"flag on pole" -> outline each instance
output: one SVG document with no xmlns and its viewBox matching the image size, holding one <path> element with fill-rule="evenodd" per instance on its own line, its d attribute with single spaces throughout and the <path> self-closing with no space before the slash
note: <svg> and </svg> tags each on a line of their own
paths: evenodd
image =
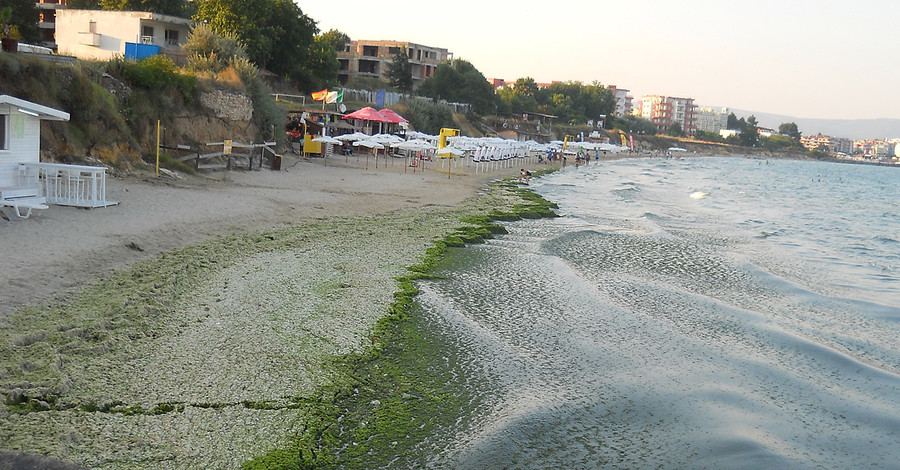
<svg viewBox="0 0 900 470">
<path fill-rule="evenodd" d="M 327 93 L 326 103 L 341 103 L 343 100 L 343 90 L 338 91 L 332 91 Z"/>
<path fill-rule="evenodd" d="M 324 88 L 324 90 L 318 92 L 314 92 L 311 94 L 314 101 L 321 101 L 325 100 L 328 94 L 328 90 Z"/>
</svg>

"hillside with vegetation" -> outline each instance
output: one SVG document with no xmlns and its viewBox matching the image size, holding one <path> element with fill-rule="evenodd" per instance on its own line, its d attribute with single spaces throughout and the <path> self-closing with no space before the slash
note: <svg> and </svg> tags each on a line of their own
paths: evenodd
<svg viewBox="0 0 900 470">
<path fill-rule="evenodd" d="M 8 94 L 70 113 L 70 122 L 42 122 L 41 145 L 43 159 L 67 162 L 100 162 L 123 172 L 142 166 L 142 160 L 155 159 L 158 124 L 162 142 L 194 147 L 202 143 L 231 139 L 248 142 L 272 139 L 274 130 L 282 126 L 282 114 L 274 104 L 255 67 L 244 58 L 236 41 L 197 28 L 189 44 L 194 53 L 188 66 L 180 67 L 164 56 L 154 56 L 138 62 L 115 60 L 104 62 L 79 61 L 67 65 L 49 62 L 23 54 L 0 54 L 0 94 Z"/>
</svg>

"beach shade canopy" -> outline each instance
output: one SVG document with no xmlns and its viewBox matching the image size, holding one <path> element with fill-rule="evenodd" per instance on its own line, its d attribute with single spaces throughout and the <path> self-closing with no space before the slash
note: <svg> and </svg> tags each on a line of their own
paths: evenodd
<svg viewBox="0 0 900 470">
<path fill-rule="evenodd" d="M 394 135 L 390 134 L 378 133 L 380 134 L 375 134 L 370 137 L 370 139 L 380 143 L 384 143 L 391 144 L 405 141 L 401 137 Z"/>
<path fill-rule="evenodd" d="M 343 141 L 352 141 L 365 140 L 371 137 L 361 132 L 355 132 L 351 134 L 345 134 L 337 136 L 336 139 Z"/>
<path fill-rule="evenodd" d="M 370 121 L 383 122 L 391 122 L 372 107 L 365 107 L 346 115 L 343 119 L 357 119 Z"/>
<path fill-rule="evenodd" d="M 378 149 L 384 149 L 385 147 L 381 143 L 371 140 L 359 140 L 361 141 L 354 142 L 353 145 L 358 147 L 362 147 Z"/>
<path fill-rule="evenodd" d="M 314 137 L 311 141 L 313 142 L 317 142 L 331 144 L 337 144 L 339 145 L 344 143 L 342 141 L 332 137 L 328 136 L 320 136 L 315 138 Z"/>
<path fill-rule="evenodd" d="M 438 141 L 438 136 L 412 130 L 406 132 L 407 139 L 421 139 L 433 141 Z"/>
<path fill-rule="evenodd" d="M 430 142 L 426 140 L 420 139 L 414 139 L 407 141 L 391 144 L 391 147 L 402 150 L 434 150 L 438 148 Z"/>
<path fill-rule="evenodd" d="M 394 123 L 409 122 L 408 120 L 389 108 L 384 108 L 386 109 L 379 110 L 378 113 L 385 117 L 390 123 Z"/>
<path fill-rule="evenodd" d="M 445 147 L 437 151 L 437 155 L 446 157 L 453 156 L 462 156 L 465 152 L 459 149 L 451 147 Z"/>
</svg>

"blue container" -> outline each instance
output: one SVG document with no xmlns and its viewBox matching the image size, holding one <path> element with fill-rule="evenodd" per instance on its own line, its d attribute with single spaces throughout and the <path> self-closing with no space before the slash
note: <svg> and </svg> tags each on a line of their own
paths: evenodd
<svg viewBox="0 0 900 470">
<path fill-rule="evenodd" d="M 156 45 L 131 43 L 126 42 L 125 49 L 125 58 L 128 60 L 140 60 L 160 53 L 160 47 Z"/>
</svg>

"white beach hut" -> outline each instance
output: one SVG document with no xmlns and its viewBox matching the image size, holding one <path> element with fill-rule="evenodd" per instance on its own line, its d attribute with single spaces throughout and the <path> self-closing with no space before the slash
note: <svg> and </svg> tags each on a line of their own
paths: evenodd
<svg viewBox="0 0 900 470">
<path fill-rule="evenodd" d="M 25 185 L 23 181 L 24 174 L 22 164 L 40 162 L 40 120 L 69 121 L 69 113 L 7 95 L 0 95 L 0 206 L 13 207 L 19 217 L 28 217 L 34 208 L 46 209 L 46 199 L 41 193 L 40 187 Z"/>
<path fill-rule="evenodd" d="M 70 117 L 69 113 L 7 95 L 0 95 L 0 188 L 14 187 L 18 185 L 19 163 L 36 163 L 40 161 L 40 120 L 68 121 Z"/>
<path fill-rule="evenodd" d="M 85 207 L 101 207 L 117 204 L 105 200 L 105 177 L 106 167 L 49 163 L 41 163 L 40 158 L 40 124 L 41 120 L 66 121 L 70 119 L 69 113 L 8 95 L 0 95 L 0 207 L 13 207 L 17 216 L 25 218 L 30 216 L 32 209 L 48 209 L 47 203 Z"/>
</svg>

